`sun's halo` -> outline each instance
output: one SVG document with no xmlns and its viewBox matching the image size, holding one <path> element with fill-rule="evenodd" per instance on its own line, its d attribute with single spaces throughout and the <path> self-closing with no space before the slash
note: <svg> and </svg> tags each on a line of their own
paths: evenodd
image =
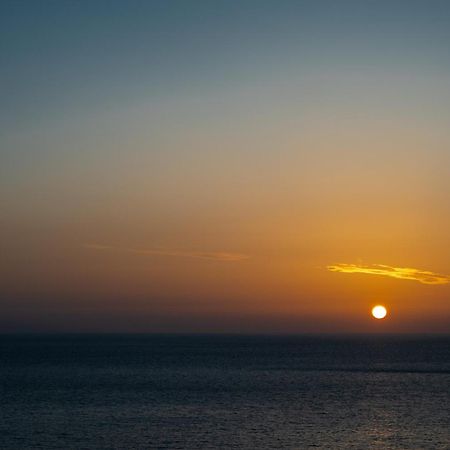
<svg viewBox="0 0 450 450">
<path fill-rule="evenodd" d="M 385 318 L 387 314 L 387 310 L 384 306 L 380 305 L 377 305 L 373 307 L 371 312 L 373 317 L 376 319 L 383 319 Z"/>
</svg>

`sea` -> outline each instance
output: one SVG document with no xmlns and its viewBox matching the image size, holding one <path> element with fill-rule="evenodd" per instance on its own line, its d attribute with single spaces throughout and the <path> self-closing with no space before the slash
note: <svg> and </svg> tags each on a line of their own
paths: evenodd
<svg viewBox="0 0 450 450">
<path fill-rule="evenodd" d="M 450 449 L 450 336 L 258 336 L 226 335 L 5 335 L 0 337 L 0 449 L 382 449 Z"/>
</svg>

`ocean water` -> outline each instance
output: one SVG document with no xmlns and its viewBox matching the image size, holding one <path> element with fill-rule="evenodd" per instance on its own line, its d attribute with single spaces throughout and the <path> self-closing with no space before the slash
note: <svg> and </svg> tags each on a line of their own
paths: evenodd
<svg viewBox="0 0 450 450">
<path fill-rule="evenodd" d="M 379 449 L 450 449 L 450 337 L 408 337 L 374 336 L 370 337 L 171 336 L 67 336 L 0 336 L 0 449 L 7 449 L 234 449 L 374 448 Z"/>
</svg>

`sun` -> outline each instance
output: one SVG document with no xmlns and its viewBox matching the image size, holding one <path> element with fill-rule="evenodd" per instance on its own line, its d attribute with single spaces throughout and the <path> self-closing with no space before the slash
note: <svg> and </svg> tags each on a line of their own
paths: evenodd
<svg viewBox="0 0 450 450">
<path fill-rule="evenodd" d="M 387 310 L 384 306 L 380 305 L 377 305 L 373 307 L 371 312 L 373 317 L 377 319 L 383 319 L 385 318 L 387 314 Z"/>
</svg>

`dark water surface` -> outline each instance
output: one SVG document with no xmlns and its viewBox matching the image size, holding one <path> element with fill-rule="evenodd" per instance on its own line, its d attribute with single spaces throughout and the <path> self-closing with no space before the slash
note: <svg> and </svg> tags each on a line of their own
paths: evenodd
<svg viewBox="0 0 450 450">
<path fill-rule="evenodd" d="M 0 449 L 52 448 L 59 449 L 109 448 L 116 449 L 295 448 L 366 448 L 393 449 L 450 448 L 450 337 L 299 337 L 225 336 L 4 336 L 0 338 Z"/>
</svg>

